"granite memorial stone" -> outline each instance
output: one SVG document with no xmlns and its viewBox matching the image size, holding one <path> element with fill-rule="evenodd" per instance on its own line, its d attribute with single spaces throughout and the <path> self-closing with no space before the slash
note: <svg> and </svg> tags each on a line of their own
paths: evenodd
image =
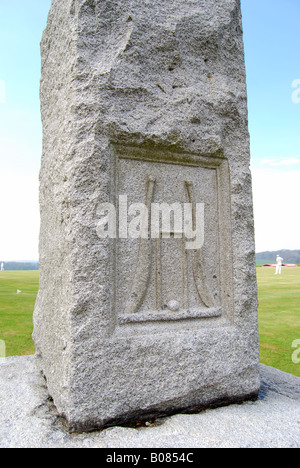
<svg viewBox="0 0 300 468">
<path fill-rule="evenodd" d="M 255 398 L 259 390 L 259 371 L 256 276 L 245 69 L 240 0 L 53 0 L 41 46 L 42 58 L 41 103 L 44 138 L 40 183 L 41 226 L 40 237 L 40 287 L 34 314 L 34 338 L 38 363 L 46 378 L 49 391 L 60 415 L 64 417 L 70 431 L 85 431 L 116 424 L 123 424 L 155 416 L 200 409 Z"/>
</svg>

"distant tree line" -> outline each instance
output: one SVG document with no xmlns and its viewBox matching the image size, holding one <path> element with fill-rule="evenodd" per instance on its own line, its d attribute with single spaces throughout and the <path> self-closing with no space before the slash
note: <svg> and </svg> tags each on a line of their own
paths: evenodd
<svg viewBox="0 0 300 468">
<path fill-rule="evenodd" d="M 31 270 L 39 270 L 39 263 L 37 262 L 3 262 L 4 264 L 4 270 L 7 271 L 12 271 Z M 2 263 L 1 259 L 0 261 L 0 265 Z"/>
<path fill-rule="evenodd" d="M 281 256 L 284 260 L 284 263 L 287 263 L 300 264 L 300 250 L 280 250 L 278 251 L 271 251 L 261 252 L 256 254 L 256 258 L 257 264 L 264 264 L 275 263 L 277 254 Z"/>
</svg>

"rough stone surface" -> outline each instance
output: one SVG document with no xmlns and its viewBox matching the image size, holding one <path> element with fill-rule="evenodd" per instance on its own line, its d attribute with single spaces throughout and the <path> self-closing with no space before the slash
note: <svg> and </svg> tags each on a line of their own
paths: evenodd
<svg viewBox="0 0 300 468">
<path fill-rule="evenodd" d="M 300 448 L 300 379 L 294 376 L 266 366 L 260 365 L 262 384 L 258 401 L 203 411 L 194 415 L 181 414 L 161 419 L 158 426 L 137 428 L 117 427 L 87 434 L 70 434 L 66 429 L 49 399 L 44 380 L 36 367 L 34 358 L 31 356 L 0 359 L 0 448 L 7 448 L 176 448 Z"/>
<path fill-rule="evenodd" d="M 41 369 L 46 377 L 49 392 L 70 430 L 91 429 L 152 415 L 163 415 L 257 397 L 259 390 L 257 312 L 257 300 L 246 86 L 240 0 L 175 0 L 168 2 L 149 0 L 53 0 L 42 42 L 41 106 L 44 134 L 42 166 L 40 176 L 41 231 L 40 240 L 40 288 L 34 315 L 34 338 Z M 198 203 L 204 205 L 204 244 L 202 250 L 186 252 L 179 238 L 151 240 L 98 238 L 99 203 L 116 203 L 121 195 L 128 195 L 128 203 Z"/>
</svg>

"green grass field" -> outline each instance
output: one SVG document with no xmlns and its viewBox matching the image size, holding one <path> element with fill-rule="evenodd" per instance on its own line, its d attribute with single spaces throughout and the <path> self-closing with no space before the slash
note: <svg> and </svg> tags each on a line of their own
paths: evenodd
<svg viewBox="0 0 300 468">
<path fill-rule="evenodd" d="M 282 370 L 300 377 L 300 364 L 293 363 L 292 356 L 293 352 L 292 343 L 296 340 L 300 340 L 300 268 L 284 268 L 282 276 L 275 276 L 274 268 L 257 268 L 259 299 L 259 325 L 261 362 L 265 364 Z M 6 356 L 34 354 L 34 349 L 32 338 L 32 314 L 38 289 L 39 275 L 38 271 L 9 272 L 0 272 L 0 340 L 4 340 L 6 347 Z M 21 294 L 17 294 L 17 290 L 21 290 Z"/>
<path fill-rule="evenodd" d="M 259 326 L 261 362 L 265 364 L 282 370 L 300 377 L 300 364 L 294 363 L 292 357 L 295 350 L 291 345 L 296 339 L 300 340 L 300 268 L 283 268 L 281 276 L 275 276 L 275 268 L 257 268 L 258 289 L 259 303 Z"/>
<path fill-rule="evenodd" d="M 0 273 L 0 340 L 5 341 L 6 352 L 6 356 L 23 355 L 33 354 L 35 351 L 31 336 L 33 330 L 32 319 L 32 315 L 39 285 L 39 271 L 5 271 Z M 18 289 L 22 293 L 17 294 Z"/>
</svg>

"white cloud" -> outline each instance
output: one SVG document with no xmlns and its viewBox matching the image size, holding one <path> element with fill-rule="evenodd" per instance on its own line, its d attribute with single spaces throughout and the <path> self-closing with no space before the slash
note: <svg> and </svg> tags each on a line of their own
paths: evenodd
<svg viewBox="0 0 300 468">
<path fill-rule="evenodd" d="M 261 168 L 252 170 L 253 180 L 254 215 L 255 219 L 256 241 L 256 252 L 269 250 L 290 249 L 300 249 L 300 222 L 299 211 L 300 189 L 300 170 L 294 171 L 289 170 L 281 171 L 274 169 Z"/>
<path fill-rule="evenodd" d="M 1 173 L 0 180 L 0 259 L 4 261 L 15 260 L 38 260 L 38 255 L 39 214 L 38 197 L 38 180 L 36 176 L 7 173 Z"/>
<path fill-rule="evenodd" d="M 300 164 L 300 158 L 289 158 L 287 159 L 282 160 L 270 159 L 263 159 L 260 163 L 261 166 L 280 167 L 285 166 L 291 166 Z"/>
</svg>

